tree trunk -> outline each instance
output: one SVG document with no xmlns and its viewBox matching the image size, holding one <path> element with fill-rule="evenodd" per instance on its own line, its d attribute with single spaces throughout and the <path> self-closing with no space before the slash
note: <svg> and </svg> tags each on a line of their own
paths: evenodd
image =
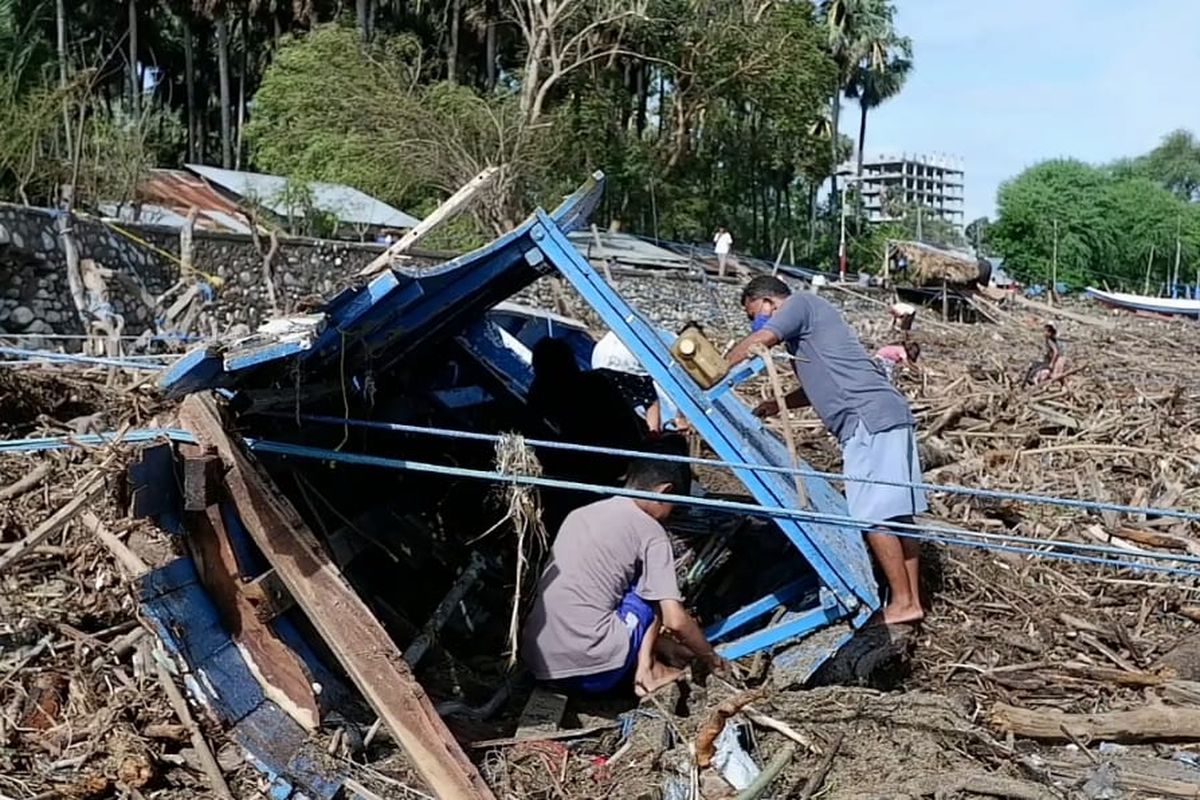
<svg viewBox="0 0 1200 800">
<path fill-rule="evenodd" d="M 70 109 L 66 94 L 68 71 L 67 60 L 66 37 L 65 0 L 56 0 L 56 20 L 57 52 L 59 75 L 59 87 L 63 94 L 63 104 L 62 111 L 66 149 L 69 160 L 74 152 Z"/>
<path fill-rule="evenodd" d="M 195 71 L 192 32 L 190 22 L 185 18 L 180 18 L 183 31 L 183 37 L 185 68 L 185 81 L 187 112 L 187 153 L 189 161 L 198 161 L 197 150 L 197 123 L 195 85 Z"/>
<path fill-rule="evenodd" d="M 242 47 L 239 69 L 239 83 L 234 157 L 234 168 L 241 170 L 242 147 L 246 105 L 246 79 L 248 67 L 249 32 L 249 23 L 248 16 L 243 16 L 241 22 Z"/>
<path fill-rule="evenodd" d="M 810 182 L 808 194 L 808 230 L 808 242 L 807 257 L 811 259 L 815 253 L 816 235 L 817 211 L 817 197 L 818 187 L 815 182 Z"/>
<path fill-rule="evenodd" d="M 357 26 L 361 41 L 365 43 L 369 42 L 371 37 L 370 24 L 370 5 L 369 0 L 356 0 L 356 12 Z"/>
<path fill-rule="evenodd" d="M 139 116 L 140 112 L 141 81 L 139 77 L 137 53 L 138 49 L 138 33 L 136 0 L 128 0 L 128 51 L 131 110 L 134 116 Z"/>
<path fill-rule="evenodd" d="M 638 65 L 636 76 L 637 109 L 636 124 L 636 130 L 639 137 L 643 135 L 647 122 L 649 68 L 647 64 L 642 63 Z"/>
<path fill-rule="evenodd" d="M 865 136 L 868 109 L 865 104 L 860 104 L 861 113 L 858 140 L 857 167 L 856 174 L 860 180 L 863 174 L 864 164 L 864 158 Z"/>
<path fill-rule="evenodd" d="M 222 155 L 222 167 L 229 169 L 233 165 L 231 114 L 231 89 L 230 84 L 228 27 L 225 19 L 222 15 L 215 20 L 218 62 L 220 105 Z"/>
<path fill-rule="evenodd" d="M 497 77 L 497 23 L 494 18 L 490 18 L 487 24 L 485 54 L 486 59 L 485 76 L 485 87 L 489 92 L 495 88 Z"/>
<path fill-rule="evenodd" d="M 830 206 L 831 212 L 836 213 L 840 210 L 842 199 L 838 194 L 838 183 L 837 174 L 839 166 L 838 161 L 838 139 L 841 91 L 841 83 L 835 89 L 831 103 L 831 162 L 830 171 L 831 185 Z M 840 242 L 837 236 L 832 237 L 834 244 L 834 264 L 839 263 L 840 255 Z"/>
<path fill-rule="evenodd" d="M 450 11 L 449 30 L 449 41 L 447 57 L 447 79 L 450 84 L 458 84 L 458 65 L 460 41 L 460 21 L 462 14 L 461 0 L 452 0 Z"/>
</svg>

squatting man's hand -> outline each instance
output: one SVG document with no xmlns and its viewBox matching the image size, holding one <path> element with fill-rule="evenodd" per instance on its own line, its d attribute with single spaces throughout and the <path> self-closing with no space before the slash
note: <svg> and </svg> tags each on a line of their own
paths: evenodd
<svg viewBox="0 0 1200 800">
<path fill-rule="evenodd" d="M 753 410 L 753 414 L 757 417 L 762 418 L 777 416 L 780 412 L 780 408 L 778 402 L 773 399 L 761 401 Z"/>
</svg>

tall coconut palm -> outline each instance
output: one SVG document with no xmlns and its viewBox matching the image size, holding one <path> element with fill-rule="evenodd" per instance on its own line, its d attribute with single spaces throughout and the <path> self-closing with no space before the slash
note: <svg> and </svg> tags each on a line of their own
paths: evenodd
<svg viewBox="0 0 1200 800">
<path fill-rule="evenodd" d="M 836 65 L 835 82 L 830 95 L 830 121 L 832 132 L 830 139 L 831 157 L 836 157 L 836 144 L 838 140 L 841 100 L 843 95 L 852 84 L 862 64 L 879 64 L 882 56 L 877 47 L 877 43 L 891 26 L 892 8 L 885 0 L 823 0 L 820 6 L 821 17 L 826 30 L 828 53 Z M 831 199 L 835 204 L 840 201 L 837 190 L 837 162 L 834 161 L 831 171 Z"/>
<path fill-rule="evenodd" d="M 889 6 L 886 11 L 887 25 L 870 32 L 871 39 L 865 43 L 868 55 L 859 64 L 850 83 L 846 88 L 846 97 L 859 101 L 860 111 L 856 175 L 861 179 L 863 168 L 866 125 L 868 112 L 900 92 L 912 67 L 912 41 L 907 37 L 898 36 L 891 24 L 892 10 Z"/>
</svg>

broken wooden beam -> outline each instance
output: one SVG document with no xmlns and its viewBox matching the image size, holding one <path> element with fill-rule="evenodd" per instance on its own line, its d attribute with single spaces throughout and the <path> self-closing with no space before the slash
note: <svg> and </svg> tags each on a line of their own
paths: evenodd
<svg viewBox="0 0 1200 800">
<path fill-rule="evenodd" d="M 181 423 L 203 443 L 215 447 L 226 467 L 225 487 L 249 533 L 352 680 L 385 724 L 434 794 L 443 799 L 475 798 L 493 800 L 492 792 L 440 718 L 422 687 L 413 677 L 396 646 L 377 619 L 328 558 L 316 538 L 290 503 L 272 488 L 272 483 L 226 435 L 214 402 L 209 398 L 194 394 L 185 400 L 180 411 Z"/>
<path fill-rule="evenodd" d="M 1087 741 L 1103 740 L 1124 743 L 1137 743 L 1167 741 L 1200 741 L 1200 709 L 1155 705 L 1132 710 L 1090 714 L 1070 714 L 1052 709 L 1024 709 L 998 702 L 992 709 L 989 719 L 992 726 L 1004 733 L 1036 740 L 1069 743 L 1076 739 Z"/>
<path fill-rule="evenodd" d="M 295 601 L 276 571 L 273 568 L 243 585 L 242 592 L 253 607 L 259 622 L 268 623 L 295 606 Z"/>
<path fill-rule="evenodd" d="M 188 540 L 198 572 L 235 644 L 266 697 L 274 702 L 306 730 L 315 730 L 319 722 L 319 710 L 309 677 L 299 657 L 258 617 L 257 610 L 243 592 L 237 561 L 218 506 L 213 505 L 205 512 L 190 512 L 185 515 L 185 524 L 189 533 Z"/>
<path fill-rule="evenodd" d="M 218 454 L 204 452 L 193 446 L 181 445 L 183 468 L 183 494 L 185 511 L 203 511 L 218 502 L 222 468 Z"/>
<path fill-rule="evenodd" d="M 499 167 L 487 167 L 440 205 L 395 243 L 358 273 L 359 277 L 368 277 L 377 273 L 389 266 L 393 258 L 409 249 L 430 232 L 462 211 L 477 194 L 487 187 L 499 172 Z"/>
</svg>

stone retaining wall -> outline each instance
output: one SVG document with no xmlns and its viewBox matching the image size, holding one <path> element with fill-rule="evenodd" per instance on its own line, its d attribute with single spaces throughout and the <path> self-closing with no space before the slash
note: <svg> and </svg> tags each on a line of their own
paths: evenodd
<svg viewBox="0 0 1200 800">
<path fill-rule="evenodd" d="M 84 330 L 71 298 L 66 276 L 65 260 L 55 223 L 56 211 L 0 203 L 0 333 L 35 334 L 80 334 Z M 140 283 L 153 295 L 160 295 L 180 279 L 178 230 L 158 226 L 126 224 L 119 226 L 140 242 L 97 220 L 77 217 L 75 231 L 81 258 L 90 258 L 121 273 L 125 279 L 108 281 L 114 309 L 124 317 L 127 334 L 136 335 L 153 326 L 152 314 L 134 288 Z M 218 276 L 224 281 L 212 309 L 220 330 L 239 323 L 254 327 L 270 314 L 262 275 L 262 260 L 250 237 L 197 230 L 193 237 L 193 265 L 200 271 Z M 346 284 L 354 274 L 383 251 L 380 245 L 337 241 L 284 238 L 272 264 L 275 283 L 282 308 L 292 310 L 301 299 L 314 296 L 327 297 Z"/>
</svg>

